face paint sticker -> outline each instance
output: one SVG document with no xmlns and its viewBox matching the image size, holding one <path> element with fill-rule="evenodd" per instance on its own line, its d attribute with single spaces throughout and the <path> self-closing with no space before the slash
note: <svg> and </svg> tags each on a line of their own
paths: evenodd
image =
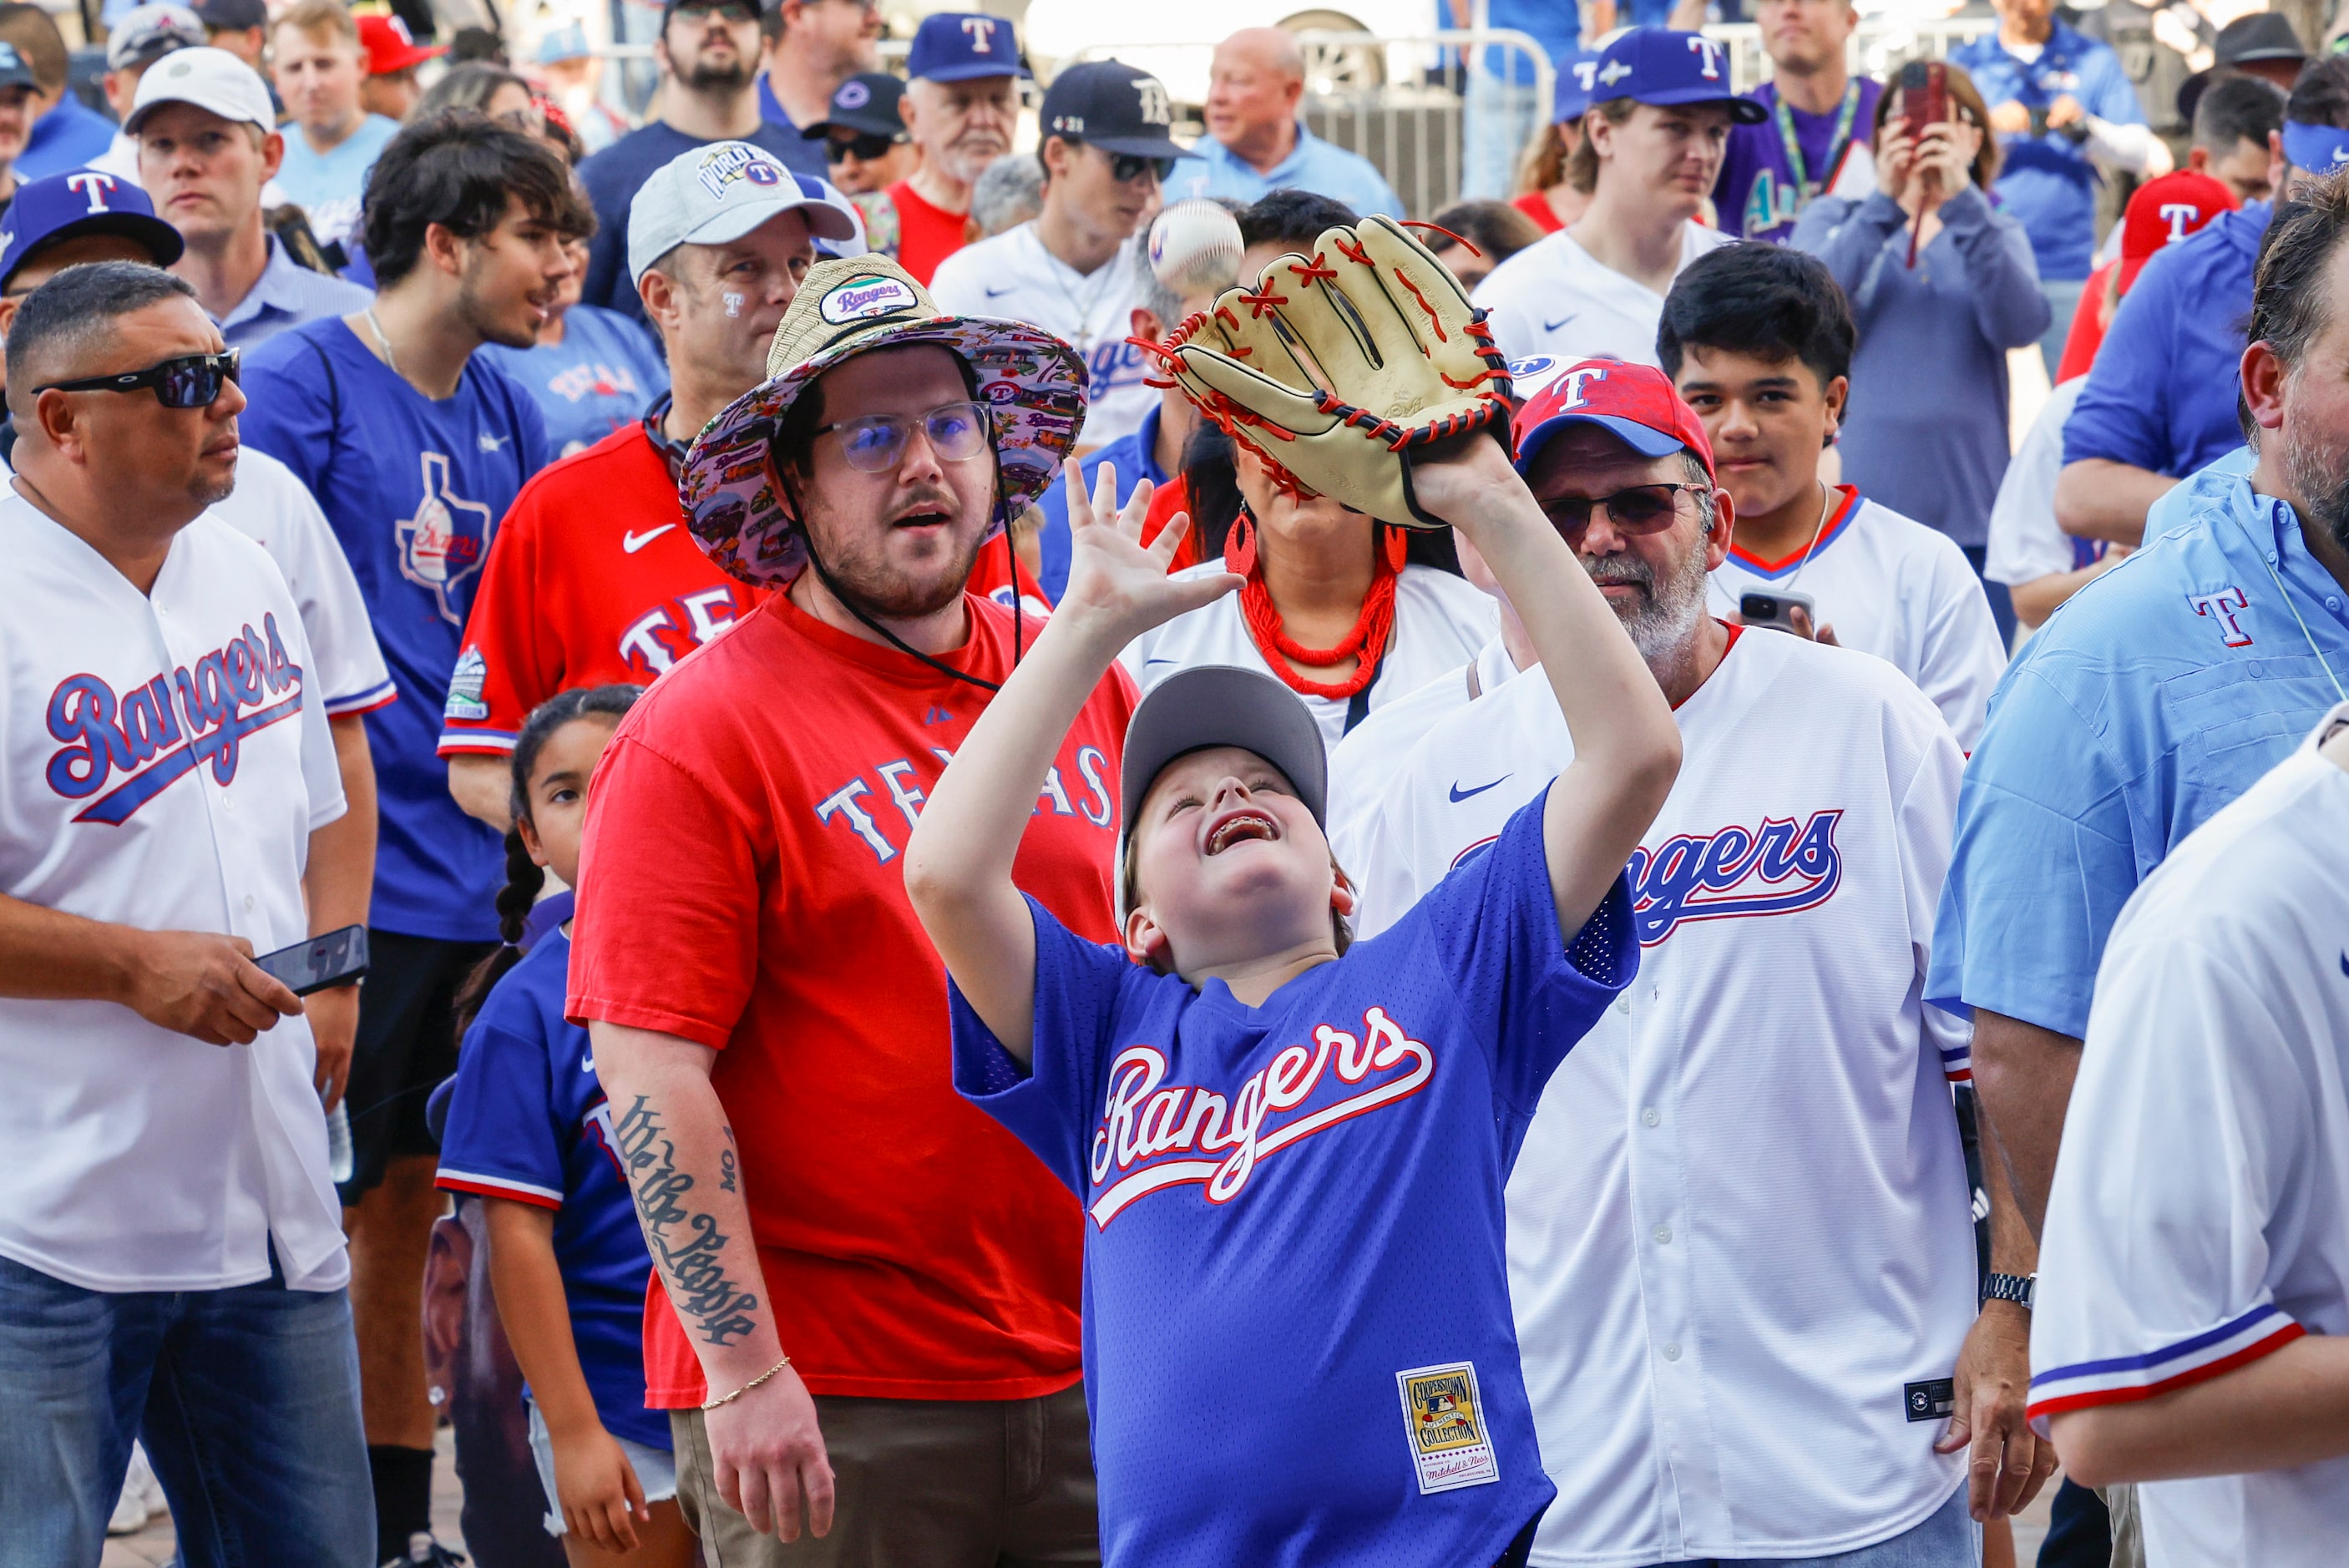
<svg viewBox="0 0 2349 1568">
<path fill-rule="evenodd" d="M 729 318 L 739 318 L 744 301 L 744 295 L 730 291 L 723 294 L 722 297 L 726 313 Z"/>
</svg>

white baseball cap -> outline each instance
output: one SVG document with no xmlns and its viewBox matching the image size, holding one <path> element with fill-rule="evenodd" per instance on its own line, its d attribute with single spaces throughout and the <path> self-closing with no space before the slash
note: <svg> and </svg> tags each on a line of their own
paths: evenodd
<svg viewBox="0 0 2349 1568">
<path fill-rule="evenodd" d="M 214 46 L 181 48 L 165 56 L 143 74 L 123 130 L 133 135 L 150 108 L 168 102 L 187 102 L 231 121 L 254 124 L 266 133 L 276 129 L 275 115 L 267 87 L 256 72 L 235 56 Z"/>
<path fill-rule="evenodd" d="M 802 211 L 812 236 L 844 244 L 861 240 L 860 226 L 847 206 L 824 181 L 796 175 L 768 152 L 746 141 L 719 140 L 686 151 L 653 173 L 634 196 L 628 222 L 627 256 L 632 282 L 679 244 L 721 244 L 745 236 L 784 211 Z"/>
</svg>

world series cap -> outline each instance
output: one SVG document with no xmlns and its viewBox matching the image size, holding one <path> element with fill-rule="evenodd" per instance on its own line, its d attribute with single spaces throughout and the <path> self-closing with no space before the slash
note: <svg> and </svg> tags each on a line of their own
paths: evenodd
<svg viewBox="0 0 2349 1568">
<path fill-rule="evenodd" d="M 2223 212 L 2236 210 L 2239 204 L 2232 191 L 2221 181 L 2193 170 L 2179 170 L 2147 182 L 2131 196 L 2124 217 L 2118 289 L 2126 294 L 2151 257 L 2167 245 L 2199 231 Z"/>
<path fill-rule="evenodd" d="M 906 85 L 893 74 L 883 72 L 855 74 L 841 83 L 833 95 L 825 119 L 803 129 L 801 134 L 805 139 L 823 139 L 834 128 L 853 134 L 880 136 L 901 141 L 907 134 L 900 108 Z"/>
<path fill-rule="evenodd" d="M 232 122 L 254 124 L 266 134 L 275 132 L 275 112 L 267 88 L 257 72 L 237 57 L 215 46 L 179 49 L 146 71 L 140 80 L 132 109 L 124 123 L 124 131 L 135 135 L 146 117 L 159 105 L 171 102 L 187 102 Z"/>
<path fill-rule="evenodd" d="M 933 14 L 922 21 L 912 42 L 906 62 L 909 77 L 944 82 L 1008 76 L 1025 77 L 1031 75 L 1022 59 L 1013 23 L 1004 17 L 952 12 Z"/>
<path fill-rule="evenodd" d="M 1644 458 L 1665 458 L 1685 448 L 1699 458 L 1711 477 L 1714 463 L 1703 426 L 1660 368 L 1610 358 L 1586 359 L 1554 376 L 1528 398 L 1513 421 L 1518 472 L 1527 472 L 1543 447 L 1559 431 L 1574 424 L 1593 424 L 1614 434 Z"/>
<path fill-rule="evenodd" d="M 1592 103 L 1597 72 L 1600 64 L 1600 56 L 1590 51 L 1579 51 L 1559 64 L 1556 76 L 1553 123 L 1563 124 L 1580 120 L 1588 112 Z"/>
<path fill-rule="evenodd" d="M 784 211 L 802 211 L 812 235 L 820 240 L 849 242 L 860 237 L 859 226 L 843 204 L 833 203 L 823 182 L 799 178 L 764 150 L 748 142 L 727 140 L 688 150 L 655 171 L 636 192 L 628 219 L 627 253 L 631 280 L 638 280 L 657 261 L 682 243 L 721 244 L 745 236 Z"/>
<path fill-rule="evenodd" d="M 1047 89 L 1040 117 L 1041 134 L 1086 142 L 1116 155 L 1178 159 L 1189 150 L 1171 139 L 1172 102 L 1163 84 L 1154 76 L 1115 60 L 1081 62 L 1063 68 Z"/>
<path fill-rule="evenodd" d="M 181 48 L 207 46 L 210 37 L 204 22 L 194 11 L 178 4 L 142 5 L 126 15 L 109 35 L 105 50 L 108 70 L 118 71 L 150 63 Z"/>
<path fill-rule="evenodd" d="M 0 224 L 0 289 L 5 289 L 10 277 L 39 251 L 64 241 L 96 234 L 117 234 L 145 248 L 157 266 L 169 266 L 182 254 L 183 241 L 175 228 L 156 217 L 150 198 L 139 186 L 110 174 L 83 168 L 22 183 Z"/>
<path fill-rule="evenodd" d="M 1601 53 L 1589 92 L 1593 103 L 1626 98 L 1654 107 L 1711 103 L 1723 104 L 1736 123 L 1759 124 L 1768 116 L 1759 102 L 1735 95 L 1731 85 L 1727 51 L 1723 45 L 1699 33 L 1656 27 L 1633 27 L 1619 35 Z"/>
</svg>

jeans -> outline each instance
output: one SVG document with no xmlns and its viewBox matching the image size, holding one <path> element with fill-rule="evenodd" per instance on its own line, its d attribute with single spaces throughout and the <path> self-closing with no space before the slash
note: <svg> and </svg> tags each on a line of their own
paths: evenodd
<svg viewBox="0 0 2349 1568">
<path fill-rule="evenodd" d="M 1462 182 L 1459 199 L 1507 200 L 1513 191 L 1517 160 L 1535 130 L 1544 124 L 1547 108 L 1532 85 L 1516 85 L 1472 67 L 1469 70 L 1464 119 Z M 1506 57 L 1513 61 L 1520 57 L 1512 51 Z"/>
<path fill-rule="evenodd" d="M 1885 1541 L 1852 1552 L 1800 1559 L 1741 1560 L 1715 1559 L 1672 1564 L 1669 1568 L 1975 1568 L 1981 1562 L 1981 1529 L 1970 1517 L 1966 1487 L 1961 1484 L 1939 1510 L 1908 1531 Z"/>
<path fill-rule="evenodd" d="M 347 1293 L 288 1291 L 280 1276 L 243 1287 L 173 1293 L 98 1293 L 0 1257 L 0 1568 L 96 1568 L 134 1439 L 142 1437 L 172 1511 L 181 1568 L 374 1568 L 374 1510 L 359 1401 L 357 1352 Z"/>
<path fill-rule="evenodd" d="M 2050 382 L 2054 382 L 2075 315 L 2086 285 L 2085 280 L 2051 280 L 2042 278 L 2039 287 L 2051 306 L 2051 322 L 2038 345 L 2047 369 Z"/>
</svg>

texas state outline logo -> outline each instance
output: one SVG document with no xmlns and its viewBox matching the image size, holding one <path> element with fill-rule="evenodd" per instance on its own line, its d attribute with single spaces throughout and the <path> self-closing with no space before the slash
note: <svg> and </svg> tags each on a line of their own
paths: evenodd
<svg viewBox="0 0 2349 1568">
<path fill-rule="evenodd" d="M 467 618 L 473 583 L 486 557 L 494 521 L 489 506 L 457 496 L 450 489 L 451 461 L 445 454 L 427 450 L 420 454 L 422 490 L 412 515 L 394 522 L 400 573 L 405 579 L 434 595 L 441 618 L 461 628 Z"/>
</svg>

